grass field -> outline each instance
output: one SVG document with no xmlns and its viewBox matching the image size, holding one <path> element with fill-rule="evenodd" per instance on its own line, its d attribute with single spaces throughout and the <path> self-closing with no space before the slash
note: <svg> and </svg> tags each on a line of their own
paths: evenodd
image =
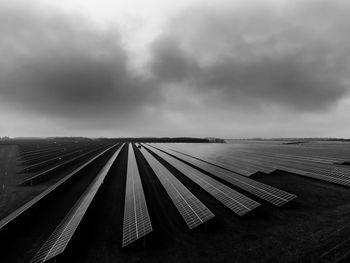
<svg viewBox="0 0 350 263">
<path fill-rule="evenodd" d="M 309 178 L 282 171 L 276 171 L 270 174 L 256 173 L 251 178 L 297 195 L 296 199 L 282 208 L 278 208 L 260 199 L 219 179 L 224 184 L 261 203 L 260 207 L 244 217 L 238 217 L 201 188 L 159 157 L 154 155 L 171 172 L 197 197 L 215 214 L 215 218 L 209 221 L 207 225 L 203 225 L 191 231 L 187 227 L 147 162 L 138 150 L 134 147 L 150 215 L 154 230 L 145 240 L 145 247 L 140 243 L 121 249 L 127 158 L 127 147 L 124 146 L 88 210 L 77 231 L 70 242 L 65 253 L 58 258 L 58 262 L 314 262 L 319 261 L 323 262 L 346 261 L 350 246 L 348 240 L 350 233 L 350 188 Z M 0 233 L 0 241 L 4 252 L 0 256 L 1 262 L 26 262 L 31 259 L 38 249 L 76 200 L 111 154 L 109 153 L 94 164 L 78 174 L 76 178 L 53 195 L 36 207 L 20 221 L 6 231 Z M 18 151 L 17 146 L 0 146 L 1 170 L 0 184 L 5 185 L 1 189 L 1 218 L 6 215 L 52 183 L 54 180 L 35 186 L 16 186 L 27 174 L 19 174 L 17 165 Z"/>
</svg>

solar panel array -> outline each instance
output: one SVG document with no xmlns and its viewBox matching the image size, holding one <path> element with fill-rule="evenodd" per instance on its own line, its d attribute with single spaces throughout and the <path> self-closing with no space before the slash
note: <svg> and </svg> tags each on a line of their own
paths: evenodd
<svg viewBox="0 0 350 263">
<path fill-rule="evenodd" d="M 148 211 L 143 189 L 140 176 L 133 149 L 132 144 L 129 144 L 128 153 L 127 177 L 126 182 L 125 204 L 124 211 L 123 231 L 123 235 L 122 246 L 124 247 L 143 237 L 152 231 L 152 227 L 151 222 Z"/>
<path fill-rule="evenodd" d="M 264 158 L 267 163 L 271 163 L 271 165 L 277 169 L 297 174 L 306 177 L 314 178 L 315 179 L 333 183 L 346 186 L 350 186 L 350 170 L 340 171 L 335 172 L 337 168 L 332 168 L 334 172 L 330 171 L 326 171 L 317 165 L 311 167 L 310 164 L 300 163 L 296 163 L 290 160 L 284 160 L 280 159 L 270 160 L 270 158 Z"/>
<path fill-rule="evenodd" d="M 19 184 L 21 185 L 25 185 L 32 184 L 38 181 L 51 172 L 63 166 L 73 162 L 74 161 L 82 158 L 92 153 L 102 149 L 106 147 L 105 146 L 94 149 L 93 149 L 83 153 L 68 160 L 58 164 L 43 171 L 39 172 L 39 173 L 34 175 L 29 178 L 26 179 Z"/>
<path fill-rule="evenodd" d="M 209 145 L 211 149 L 208 149 L 208 145 L 198 144 L 195 145 L 191 144 L 164 144 L 168 148 L 170 148 L 200 159 L 209 163 L 211 163 L 226 169 L 234 172 L 248 177 L 255 173 L 260 172 L 270 173 L 274 171 L 275 169 L 269 166 L 265 165 L 265 163 L 260 161 L 250 159 L 243 155 L 236 154 L 232 159 L 229 154 L 221 154 L 224 152 L 226 144 L 225 145 L 219 144 Z"/>
<path fill-rule="evenodd" d="M 214 145 L 202 144 L 167 144 L 167 146 L 173 149 L 200 159 L 207 162 L 212 163 L 229 170 L 248 176 L 258 171 L 269 173 L 277 169 L 286 171 L 303 176 L 334 183 L 346 186 L 350 186 L 350 167 L 339 164 L 349 159 L 349 143 L 338 144 L 330 149 L 328 143 L 317 143 L 297 145 L 286 145 L 279 143 L 233 143 L 231 144 L 218 144 Z M 237 170 L 237 162 L 242 166 L 252 167 L 253 162 L 256 167 L 249 171 Z"/>
<path fill-rule="evenodd" d="M 203 173 L 194 168 L 159 150 L 152 147 L 152 152 L 154 152 L 159 156 L 170 164 L 183 174 L 189 178 L 222 203 L 238 215 L 241 216 L 257 208 L 261 204 L 247 197 L 232 189 L 218 181 Z"/>
<path fill-rule="evenodd" d="M 63 154 L 57 155 L 53 156 L 55 157 L 50 158 L 46 154 L 45 158 L 42 157 L 40 158 L 44 160 L 40 160 L 36 161 L 35 159 L 32 161 L 26 161 L 25 165 L 26 164 L 29 164 L 21 171 L 25 172 L 29 172 L 34 171 L 41 168 L 51 164 L 51 163 L 55 163 L 58 161 L 66 160 L 68 157 L 73 156 L 78 153 L 82 153 L 84 151 L 81 149 L 77 149 L 79 150 L 73 150 Z"/>
<path fill-rule="evenodd" d="M 321 163 L 317 161 L 302 157 L 298 156 L 294 156 L 283 154 L 274 153 L 273 151 L 269 150 L 260 154 L 249 152 L 246 154 L 251 158 L 258 159 L 264 161 L 268 165 L 274 168 L 298 174 L 306 177 L 310 177 L 316 179 L 330 182 L 342 185 L 349 186 L 350 184 L 350 169 L 345 166 L 340 166 L 323 162 Z"/>
<path fill-rule="evenodd" d="M 279 207 L 295 199 L 296 195 L 259 182 L 248 177 L 258 171 L 269 173 L 277 169 L 287 171 L 307 177 L 343 185 L 350 187 L 350 167 L 338 164 L 350 161 L 349 152 L 350 144 L 343 144 L 330 149 L 324 143 L 315 143 L 311 145 L 288 146 L 275 143 L 248 143 L 229 144 L 145 144 L 135 144 L 142 154 L 188 227 L 192 229 L 206 222 L 215 216 L 185 185 L 192 183 L 186 180 L 178 180 L 186 177 L 235 213 L 241 216 L 257 208 L 260 204 L 254 200 L 234 190 L 237 186 L 250 196 L 254 195 Z M 33 149 L 30 145 L 22 149 L 21 163 L 29 166 L 25 170 L 40 171 L 35 176 L 28 179 L 25 183 L 39 179 L 41 176 L 85 155 L 85 162 L 24 205 L 0 221 L 0 230 L 54 191 L 87 166 L 108 151 L 112 150 L 118 144 L 110 145 L 106 144 L 90 144 L 83 148 L 63 144 L 58 147 L 51 145 L 43 148 Z M 55 229 L 31 261 L 35 263 L 49 261 L 64 252 L 109 171 L 120 152 L 123 146 L 117 149 L 85 190 L 78 200 Z M 128 153 L 123 224 L 122 246 L 124 247 L 144 237 L 153 230 L 147 206 L 146 200 L 133 146 L 128 143 Z M 174 167 L 179 173 L 172 173 L 163 165 L 164 161 Z M 56 159 L 63 160 L 57 165 Z M 234 185 L 234 189 L 227 185 Z"/>
<path fill-rule="evenodd" d="M 220 178 L 258 197 L 277 206 L 281 206 L 296 198 L 296 195 L 287 192 L 276 188 L 237 174 L 205 162 L 200 160 L 178 152 L 171 150 L 171 154 L 204 170 L 219 178 Z"/>
<path fill-rule="evenodd" d="M 98 174 L 73 207 L 53 232 L 31 261 L 33 263 L 45 262 L 51 259 L 64 252 L 64 251 L 82 219 L 101 185 L 115 160 L 119 154 L 122 147 L 119 147 Z"/>
<path fill-rule="evenodd" d="M 149 164 L 168 194 L 174 204 L 190 229 L 194 228 L 214 217 L 214 214 L 197 198 L 193 194 L 173 175 L 154 157 L 146 150 L 142 147 L 141 152 Z"/>
<path fill-rule="evenodd" d="M 22 206 L 4 218 L 0 221 L 0 229 L 4 227 L 19 216 L 45 197 L 67 181 L 88 165 L 105 153 L 117 145 L 116 143 L 115 145 L 111 146 L 103 151 L 97 154 L 64 177 L 53 185 L 49 187 L 38 195 Z"/>
<path fill-rule="evenodd" d="M 244 155 L 240 156 L 235 156 L 234 160 L 231 159 L 227 156 L 222 156 L 215 154 L 217 155 L 212 155 L 208 158 L 206 156 L 206 160 L 211 163 L 213 163 L 226 169 L 245 176 L 250 176 L 255 173 L 259 172 L 270 173 L 274 171 L 275 170 L 273 167 L 267 166 L 264 162 L 247 158 L 246 159 Z"/>
</svg>

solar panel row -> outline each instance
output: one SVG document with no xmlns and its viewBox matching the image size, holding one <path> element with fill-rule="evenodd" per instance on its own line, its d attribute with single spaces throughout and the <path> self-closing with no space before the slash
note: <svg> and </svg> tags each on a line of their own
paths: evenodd
<svg viewBox="0 0 350 263">
<path fill-rule="evenodd" d="M 48 175 L 51 172 L 57 169 L 84 157 L 94 152 L 101 150 L 102 150 L 107 146 L 103 146 L 96 149 L 89 150 L 89 151 L 74 157 L 68 160 L 53 166 L 32 176 L 31 177 L 26 179 L 19 184 L 21 185 L 30 185 L 39 181 L 44 177 Z"/>
<path fill-rule="evenodd" d="M 53 232 L 31 261 L 33 263 L 45 262 L 51 259 L 64 252 L 64 251 L 75 232 L 93 199 L 118 155 L 122 147 L 119 147 L 98 174 L 69 212 Z"/>
<path fill-rule="evenodd" d="M 84 168 L 102 155 L 117 145 L 116 143 L 115 145 L 111 146 L 103 151 L 97 154 L 74 170 L 61 179 L 53 185 L 49 187 L 31 200 L 4 218 L 0 221 L 0 229 L 4 227 L 15 219 L 34 205 L 41 200 L 46 196 L 55 190 Z"/>
<path fill-rule="evenodd" d="M 247 158 L 246 159 L 244 155 L 237 157 L 233 160 L 229 158 L 226 156 L 221 156 L 217 155 L 214 157 L 208 158 L 209 161 L 214 162 L 220 164 L 220 166 L 232 171 L 235 172 L 235 170 L 231 169 L 233 163 L 234 164 L 239 163 L 241 167 L 245 167 L 250 168 L 250 173 L 246 174 L 242 174 L 248 176 L 249 176 L 253 174 L 254 173 L 259 172 L 270 173 L 274 171 L 273 167 L 268 166 L 264 163 L 260 161 Z"/>
<path fill-rule="evenodd" d="M 181 144 L 173 145 L 168 146 L 178 151 L 183 152 L 210 162 L 229 169 L 230 168 L 221 164 L 225 161 L 225 165 L 229 163 L 236 165 L 237 161 L 247 165 L 252 162 L 263 163 L 263 167 L 259 171 L 266 171 L 264 167 L 271 169 L 270 172 L 277 169 L 290 172 L 307 177 L 342 185 L 349 186 L 350 182 L 350 167 L 337 165 L 332 163 L 338 158 L 339 154 L 328 154 L 327 147 L 310 147 L 290 146 L 271 144 L 265 144 L 261 145 L 257 144 L 239 144 L 215 145 L 193 145 L 193 146 Z M 318 149 L 323 156 L 314 157 L 315 152 L 318 153 Z M 231 171 L 237 171 L 233 169 Z"/>
<path fill-rule="evenodd" d="M 189 153 L 186 151 L 182 149 L 177 149 L 172 144 L 169 148 L 180 153 L 194 157 L 223 168 L 231 171 L 248 177 L 255 173 L 259 171 L 262 171 L 268 173 L 271 171 L 260 165 L 258 166 L 254 164 L 251 164 L 254 162 L 248 162 L 245 158 L 245 160 L 240 159 L 242 158 L 235 158 L 235 160 L 230 160 L 226 157 L 215 154 L 210 154 L 210 156 L 204 155 L 205 156 L 196 153 L 194 154 Z"/>
<path fill-rule="evenodd" d="M 154 157 L 146 150 L 142 147 L 141 152 L 165 189 L 174 204 L 190 229 L 194 228 L 214 217 L 214 214 L 197 198 L 193 194 L 173 175 Z"/>
<path fill-rule="evenodd" d="M 251 179 L 226 170 L 208 163 L 200 160 L 178 152 L 171 150 L 171 154 L 204 170 L 219 178 L 220 178 L 258 197 L 277 206 L 281 206 L 296 198 L 296 195 L 287 192 Z"/>
<path fill-rule="evenodd" d="M 170 164 L 183 174 L 189 178 L 222 203 L 238 215 L 242 216 L 256 208 L 261 204 L 247 197 L 232 189 L 218 181 L 203 173 L 194 168 L 159 150 L 153 147 L 151 151 L 155 153 Z"/>
<path fill-rule="evenodd" d="M 266 155 L 262 154 L 261 156 L 255 157 L 265 161 L 265 163 L 269 164 L 275 168 L 278 169 L 290 172 L 307 177 L 334 183 L 342 185 L 349 186 L 350 184 L 350 169 L 345 167 L 338 167 L 335 165 L 329 165 L 317 163 L 298 161 L 290 158 L 286 158 L 282 156 Z"/>
<path fill-rule="evenodd" d="M 58 161 L 62 161 L 67 159 L 71 156 L 75 156 L 76 154 L 84 152 L 83 151 L 83 149 L 80 149 L 72 151 L 62 154 L 56 155 L 55 157 L 49 158 L 44 158 L 44 160 L 36 161 L 28 165 L 28 162 L 25 168 L 21 171 L 27 172 L 34 171 L 41 168 L 51 164 L 51 163 L 55 163 Z M 84 149 L 85 151 L 87 150 L 85 149 Z"/>
<path fill-rule="evenodd" d="M 271 172 L 269 168 L 264 166 L 240 157 L 236 156 L 234 160 L 227 159 L 227 156 L 223 156 L 215 152 L 215 146 L 213 151 L 211 152 L 204 148 L 205 151 L 201 151 L 201 148 L 195 147 L 189 147 L 183 144 L 162 144 L 162 146 L 173 149 L 192 156 L 205 160 L 206 162 L 213 163 L 218 166 L 222 167 L 226 169 L 245 176 L 250 176 L 255 173 L 259 171 L 263 171 L 267 173 Z"/>
<path fill-rule="evenodd" d="M 137 165 L 133 149 L 132 144 L 129 144 L 128 153 L 127 177 L 126 182 L 125 205 L 124 210 L 123 231 L 123 235 L 122 246 L 124 247 L 143 237 L 152 231 L 152 227 L 148 211 L 140 176 Z"/>
</svg>

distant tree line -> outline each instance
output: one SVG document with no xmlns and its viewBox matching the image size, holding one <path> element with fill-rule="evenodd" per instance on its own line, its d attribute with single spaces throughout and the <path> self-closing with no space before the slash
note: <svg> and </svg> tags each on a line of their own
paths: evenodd
<svg viewBox="0 0 350 263">
<path fill-rule="evenodd" d="M 183 137 L 174 137 L 176 138 L 166 137 L 157 138 L 155 137 L 141 137 L 137 138 L 131 137 L 127 137 L 123 138 L 117 138 L 109 139 L 107 140 L 112 140 L 118 142 L 151 142 L 168 143 L 166 142 L 175 143 L 210 143 L 209 139 L 203 138 Z"/>
<path fill-rule="evenodd" d="M 0 144 L 24 144 L 28 143 L 30 144 L 34 143 L 38 144 L 45 143 L 49 143 L 72 142 L 72 143 L 94 141 L 102 141 L 108 142 L 106 141 L 117 142 L 152 142 L 167 143 L 165 142 L 174 143 L 202 143 L 217 142 L 221 142 L 220 139 L 206 138 L 184 137 L 159 137 L 161 138 L 153 137 L 141 137 L 137 138 L 133 137 L 111 138 L 97 138 L 75 137 L 50 137 L 46 138 L 24 137 L 11 138 L 7 137 L 0 137 Z"/>
<path fill-rule="evenodd" d="M 229 139 L 227 140 L 234 141 L 297 141 L 298 143 L 303 142 L 301 143 L 305 143 L 309 141 L 335 141 L 346 142 L 350 142 L 350 139 L 348 138 L 316 138 L 318 137 L 312 138 L 313 137 L 309 138 L 251 138 L 233 139 Z"/>
</svg>

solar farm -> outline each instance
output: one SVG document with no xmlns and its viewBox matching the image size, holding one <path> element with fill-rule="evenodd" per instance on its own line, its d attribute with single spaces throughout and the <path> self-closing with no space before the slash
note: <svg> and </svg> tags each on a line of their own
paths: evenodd
<svg viewBox="0 0 350 263">
<path fill-rule="evenodd" d="M 28 139 L 0 145 L 0 243 L 1 247 L 0 262 L 217 262 L 346 262 L 350 257 L 350 143 L 343 142 L 317 141 L 298 143 L 286 143 L 282 141 L 231 141 L 227 143 L 162 143 L 107 139 L 85 140 Z"/>
</svg>

